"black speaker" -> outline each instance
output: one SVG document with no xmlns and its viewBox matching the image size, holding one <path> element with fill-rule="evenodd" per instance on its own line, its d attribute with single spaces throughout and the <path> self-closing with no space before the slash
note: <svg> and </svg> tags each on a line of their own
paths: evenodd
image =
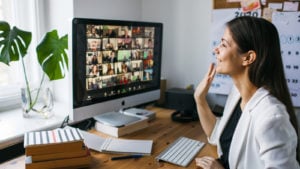
<svg viewBox="0 0 300 169">
<path fill-rule="evenodd" d="M 176 109 L 176 110 L 172 115 L 172 120 L 180 122 L 184 122 L 195 121 L 199 119 L 198 116 L 196 109 L 196 104 L 193 96 L 194 92 L 194 90 L 183 89 L 179 88 L 171 88 L 166 91 L 165 96 L 165 107 L 168 108 L 172 109 Z"/>
</svg>

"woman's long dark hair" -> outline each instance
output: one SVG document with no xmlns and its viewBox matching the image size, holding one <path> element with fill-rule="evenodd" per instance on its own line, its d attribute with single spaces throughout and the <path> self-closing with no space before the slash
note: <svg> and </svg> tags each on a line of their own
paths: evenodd
<svg viewBox="0 0 300 169">
<path fill-rule="evenodd" d="M 298 127 L 297 120 L 291 98 L 288 88 L 285 76 L 281 54 L 280 42 L 278 32 L 275 26 L 270 22 L 262 18 L 258 18 L 246 16 L 242 16 L 244 17 L 239 17 L 232 20 L 227 23 L 227 26 L 231 33 L 233 39 L 239 47 L 239 52 L 243 53 L 247 52 L 251 50 L 255 51 L 257 56 L 255 62 L 250 66 L 249 71 L 249 78 L 252 83 L 257 87 L 263 87 L 267 89 L 274 96 L 284 104 L 290 117 L 290 120 L 298 135 Z M 299 144 L 298 142 L 297 159 L 299 163 Z"/>
</svg>

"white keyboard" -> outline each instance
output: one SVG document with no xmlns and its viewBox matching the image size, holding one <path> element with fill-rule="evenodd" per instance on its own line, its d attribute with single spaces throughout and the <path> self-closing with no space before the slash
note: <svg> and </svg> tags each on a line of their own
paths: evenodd
<svg viewBox="0 0 300 169">
<path fill-rule="evenodd" d="M 194 158 L 203 147 L 205 144 L 203 142 L 185 137 L 180 137 L 176 140 L 170 145 L 162 152 L 155 158 L 159 161 L 164 161 L 175 164 L 181 166 L 186 167 Z"/>
</svg>

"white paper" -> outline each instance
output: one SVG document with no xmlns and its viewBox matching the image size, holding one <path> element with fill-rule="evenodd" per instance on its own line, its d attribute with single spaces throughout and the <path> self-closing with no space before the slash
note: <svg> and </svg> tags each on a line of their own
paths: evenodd
<svg viewBox="0 0 300 169">
<path fill-rule="evenodd" d="M 285 1 L 283 7 L 283 11 L 298 11 L 299 2 L 291 2 Z"/>
<path fill-rule="evenodd" d="M 281 3 L 269 3 L 268 6 L 269 8 L 274 9 L 280 9 L 280 11 L 283 7 L 283 4 Z"/>
<path fill-rule="evenodd" d="M 300 12 L 274 12 L 272 20 L 274 24 L 277 28 L 279 33 L 281 46 L 282 55 L 285 72 L 286 77 L 293 103 L 295 107 L 300 107 L 300 28 Z"/>
<path fill-rule="evenodd" d="M 84 141 L 84 142 L 87 146 L 89 148 L 96 151 L 101 152 L 101 147 L 105 141 L 105 138 L 99 136 L 95 134 L 90 133 L 86 131 L 80 130 L 81 134 L 83 135 Z"/>
</svg>

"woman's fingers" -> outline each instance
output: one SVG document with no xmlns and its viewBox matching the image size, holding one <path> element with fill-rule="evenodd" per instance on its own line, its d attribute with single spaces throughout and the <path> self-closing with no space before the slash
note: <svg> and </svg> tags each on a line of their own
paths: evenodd
<svg viewBox="0 0 300 169">
<path fill-rule="evenodd" d="M 196 166 L 202 167 L 204 169 L 224 169 L 223 167 L 215 158 L 207 156 L 203 156 L 205 157 L 197 158 L 195 159 L 196 163 Z"/>
<path fill-rule="evenodd" d="M 205 76 L 202 80 L 198 85 L 194 94 L 194 95 L 196 99 L 200 97 L 206 98 L 205 97 L 206 95 L 212 82 L 214 77 L 216 73 L 215 65 L 212 62 L 209 67 L 207 72 Z"/>
<path fill-rule="evenodd" d="M 216 71 L 215 64 L 213 63 L 211 63 L 209 67 L 209 70 L 207 74 L 207 77 L 212 80 L 214 77 L 216 73 Z"/>
</svg>

